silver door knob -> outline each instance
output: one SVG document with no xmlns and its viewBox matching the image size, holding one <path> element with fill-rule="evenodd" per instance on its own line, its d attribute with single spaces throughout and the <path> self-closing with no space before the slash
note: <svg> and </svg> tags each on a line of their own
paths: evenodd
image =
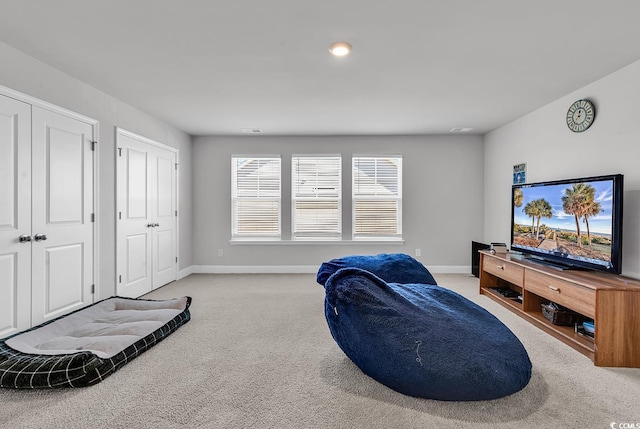
<svg viewBox="0 0 640 429">
<path fill-rule="evenodd" d="M 151 228 L 155 226 L 153 223 L 150 223 L 146 225 L 148 226 L 146 227 Z"/>
<path fill-rule="evenodd" d="M 155 223 L 154 226 L 154 227 L 158 227 L 161 225 L 159 223 Z"/>
<path fill-rule="evenodd" d="M 43 241 L 47 240 L 47 236 L 44 234 L 38 233 L 33 237 L 36 242 Z"/>
<path fill-rule="evenodd" d="M 19 238 L 18 237 L 20 243 L 31 242 L 32 238 L 30 235 L 22 234 L 24 235 L 20 235 Z"/>
</svg>

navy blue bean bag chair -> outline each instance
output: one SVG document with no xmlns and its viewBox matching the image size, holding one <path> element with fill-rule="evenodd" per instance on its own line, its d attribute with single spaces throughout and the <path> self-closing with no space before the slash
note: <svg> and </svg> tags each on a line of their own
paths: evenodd
<svg viewBox="0 0 640 429">
<path fill-rule="evenodd" d="M 386 282 L 397 283 L 418 283 L 435 285 L 436 281 L 428 270 L 421 263 L 410 256 L 405 254 L 395 253 L 397 254 L 359 255 L 347 256 L 331 260 L 322 264 L 317 274 L 317 283 L 324 285 L 329 277 L 341 268 L 353 267 L 362 269 L 371 272 Z"/>
<path fill-rule="evenodd" d="M 520 341 L 504 324 L 486 310 L 453 291 L 434 285 L 387 283 L 374 274 L 358 268 L 342 268 L 326 280 L 325 314 L 331 334 L 344 353 L 366 374 L 392 389 L 409 396 L 449 401 L 491 400 L 512 394 L 526 387 L 531 377 L 531 363 L 527 353 Z"/>
</svg>

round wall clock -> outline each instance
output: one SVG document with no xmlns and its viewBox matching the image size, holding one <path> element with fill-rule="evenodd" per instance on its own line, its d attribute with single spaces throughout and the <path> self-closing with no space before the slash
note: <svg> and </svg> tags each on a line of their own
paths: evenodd
<svg viewBox="0 0 640 429">
<path fill-rule="evenodd" d="M 569 129 L 574 132 L 582 132 L 588 129 L 592 124 L 595 118 L 595 107 L 589 100 L 583 99 L 574 102 L 569 108 L 566 117 L 566 122 Z"/>
</svg>

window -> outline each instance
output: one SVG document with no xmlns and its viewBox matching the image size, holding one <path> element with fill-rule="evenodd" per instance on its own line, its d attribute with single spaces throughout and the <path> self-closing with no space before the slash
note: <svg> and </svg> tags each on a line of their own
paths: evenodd
<svg viewBox="0 0 640 429">
<path fill-rule="evenodd" d="M 365 156 L 353 156 L 353 239 L 401 239 L 402 233 L 402 156 L 389 157 Z"/>
<path fill-rule="evenodd" d="M 281 238 L 281 157 L 251 157 L 233 156 L 232 161 L 232 239 L 250 238 L 254 239 L 265 238 Z"/>
<path fill-rule="evenodd" d="M 337 240 L 341 239 L 341 205 L 341 156 L 297 156 L 293 155 L 292 160 L 292 239 Z"/>
</svg>

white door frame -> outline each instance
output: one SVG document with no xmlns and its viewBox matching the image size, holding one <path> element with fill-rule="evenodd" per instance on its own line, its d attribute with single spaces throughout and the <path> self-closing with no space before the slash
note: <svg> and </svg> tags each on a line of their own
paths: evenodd
<svg viewBox="0 0 640 429">
<path fill-rule="evenodd" d="M 116 162 L 115 186 L 116 192 L 115 232 L 115 248 L 117 253 L 119 246 L 119 229 L 118 214 L 119 208 L 117 205 L 120 196 L 118 193 L 119 185 L 118 181 L 119 175 L 117 159 L 119 155 L 118 138 L 120 136 L 128 137 L 161 149 L 175 153 L 176 165 L 176 187 L 175 191 L 176 207 L 176 230 L 175 253 L 178 263 L 176 267 L 176 281 L 179 276 L 179 261 L 181 260 L 179 250 L 180 237 L 179 218 L 181 210 L 179 208 L 179 174 L 178 166 L 180 162 L 179 157 L 179 149 L 156 141 L 116 126 L 115 129 L 115 140 L 114 151 Z M 120 269 L 117 254 L 115 260 L 115 290 L 117 295 L 118 284 Z"/>
<path fill-rule="evenodd" d="M 98 178 L 100 177 L 99 164 L 98 135 L 99 137 L 99 121 L 50 103 L 28 95 L 4 86 L 0 85 L 0 94 L 13 98 L 19 101 L 21 101 L 88 124 L 92 127 L 92 141 L 94 142 L 93 169 L 94 174 L 93 179 L 93 211 L 94 215 L 93 230 L 94 243 L 93 244 L 93 282 L 95 290 L 93 297 L 94 302 L 100 297 L 99 272 L 100 272 L 99 261 L 100 238 L 98 225 L 100 220 L 99 215 L 99 184 Z"/>
</svg>

